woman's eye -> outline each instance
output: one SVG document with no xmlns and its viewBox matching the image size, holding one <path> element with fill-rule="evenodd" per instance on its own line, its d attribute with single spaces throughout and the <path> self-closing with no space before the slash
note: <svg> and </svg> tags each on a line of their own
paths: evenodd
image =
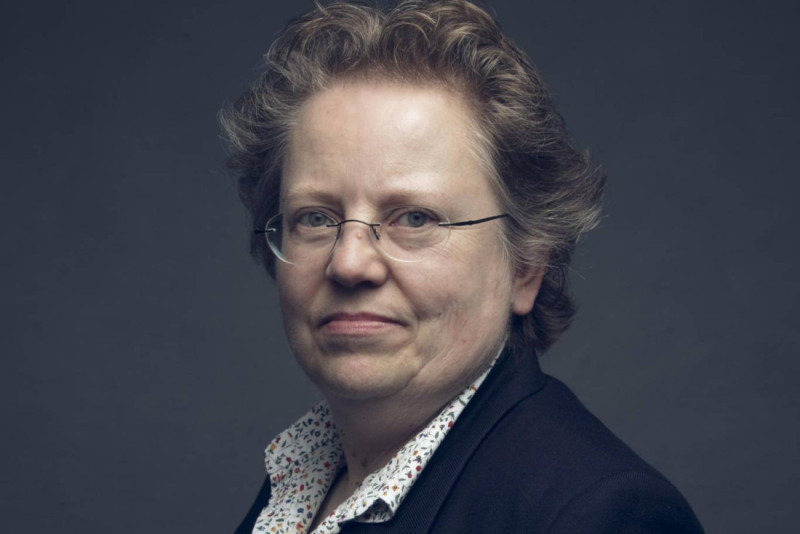
<svg viewBox="0 0 800 534">
<path fill-rule="evenodd" d="M 327 215 L 321 212 L 313 211 L 309 211 L 301 214 L 297 217 L 297 224 L 310 227 L 323 227 L 330 224 L 335 224 L 335 222 Z"/>
<path fill-rule="evenodd" d="M 396 220 L 394 224 L 397 225 L 412 228 L 419 228 L 424 226 L 433 220 L 432 216 L 425 212 L 417 210 L 413 210 L 402 213 Z"/>
</svg>

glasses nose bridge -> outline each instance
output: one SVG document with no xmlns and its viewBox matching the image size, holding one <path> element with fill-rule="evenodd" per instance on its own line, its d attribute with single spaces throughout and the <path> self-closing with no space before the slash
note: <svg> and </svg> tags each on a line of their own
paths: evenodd
<svg viewBox="0 0 800 534">
<path fill-rule="evenodd" d="M 334 224 L 328 226 L 334 227 L 335 225 L 337 231 L 334 246 L 334 250 L 343 238 L 345 223 L 353 222 L 362 224 L 367 227 L 367 233 L 371 235 L 372 237 L 373 245 L 378 245 L 381 239 L 381 235 L 377 229 L 380 225 L 380 223 L 372 223 L 357 219 L 346 219 Z"/>
</svg>

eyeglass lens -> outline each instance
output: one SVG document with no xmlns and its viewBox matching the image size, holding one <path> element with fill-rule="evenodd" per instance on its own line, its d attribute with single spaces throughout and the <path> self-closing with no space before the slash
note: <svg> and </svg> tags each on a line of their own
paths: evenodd
<svg viewBox="0 0 800 534">
<path fill-rule="evenodd" d="M 439 225 L 443 218 L 415 209 L 406 209 L 402 211 L 395 211 L 378 223 L 371 223 L 355 219 L 349 219 L 339 222 L 327 215 L 319 212 L 305 213 L 294 216 L 286 223 L 284 214 L 279 214 L 268 221 L 265 231 L 270 249 L 283 261 L 294 264 L 319 261 L 332 252 L 338 240 L 343 238 L 346 232 L 365 231 L 372 236 L 372 244 L 392 259 L 409 262 L 420 261 L 446 243 L 450 233 L 450 227 Z M 366 225 L 364 230 L 353 226 Z"/>
</svg>

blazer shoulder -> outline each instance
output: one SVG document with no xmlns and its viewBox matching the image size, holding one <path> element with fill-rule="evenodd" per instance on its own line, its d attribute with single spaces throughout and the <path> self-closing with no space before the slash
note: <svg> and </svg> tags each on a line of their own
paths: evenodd
<svg viewBox="0 0 800 534">
<path fill-rule="evenodd" d="M 659 476 L 658 472 L 643 460 L 595 416 L 587 410 L 569 388 L 555 378 L 546 377 L 545 385 L 537 392 L 523 399 L 499 418 L 483 444 L 485 451 L 491 455 L 495 452 L 495 447 L 510 447 L 521 455 L 514 457 L 522 464 L 530 464 L 539 474 L 550 473 L 573 485 L 581 486 L 580 481 L 591 483 L 618 472 L 640 471 Z"/>
<path fill-rule="evenodd" d="M 687 502 L 667 480 L 657 474 L 633 471 L 613 474 L 595 482 L 571 499 L 559 512 L 545 530 L 546 534 L 615 533 L 674 533 L 703 534 L 703 529 Z"/>
<path fill-rule="evenodd" d="M 651 532 L 702 532 L 688 504 L 670 482 L 637 455 L 584 407 L 571 391 L 555 378 L 547 377 L 543 387 L 521 399 L 495 422 L 473 454 L 453 488 L 453 499 L 447 499 L 453 508 L 446 515 L 462 513 L 472 516 L 474 511 L 488 506 L 499 513 L 491 515 L 503 518 L 499 529 L 491 530 L 498 525 L 484 525 L 491 531 L 514 530 L 514 525 L 526 525 L 527 532 L 625 532 L 623 522 L 607 523 L 614 518 L 627 518 L 635 532 L 650 532 L 639 520 L 646 520 L 653 525 L 665 525 L 664 529 Z M 484 521 L 476 515 L 470 521 L 473 526 Z M 583 530 L 577 528 L 582 525 L 594 525 Z"/>
</svg>

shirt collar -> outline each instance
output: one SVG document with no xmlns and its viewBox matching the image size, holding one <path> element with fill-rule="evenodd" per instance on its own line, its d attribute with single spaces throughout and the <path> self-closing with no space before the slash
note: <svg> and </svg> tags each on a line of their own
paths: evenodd
<svg viewBox="0 0 800 534">
<path fill-rule="evenodd" d="M 265 462 L 271 483 L 271 494 L 269 503 L 258 518 L 254 532 L 306 532 L 344 462 L 344 455 L 329 405 L 324 400 L 271 441 L 265 452 Z M 321 522 L 316 531 L 334 534 L 339 531 L 339 525 L 347 521 L 370 522 L 383 522 L 391 519 L 456 420 L 482 383 L 499 357 L 499 352 L 487 369 L 456 397 L 449 402 L 428 424 L 409 441 L 380 469 L 369 475 L 355 492 L 330 515 Z"/>
</svg>

